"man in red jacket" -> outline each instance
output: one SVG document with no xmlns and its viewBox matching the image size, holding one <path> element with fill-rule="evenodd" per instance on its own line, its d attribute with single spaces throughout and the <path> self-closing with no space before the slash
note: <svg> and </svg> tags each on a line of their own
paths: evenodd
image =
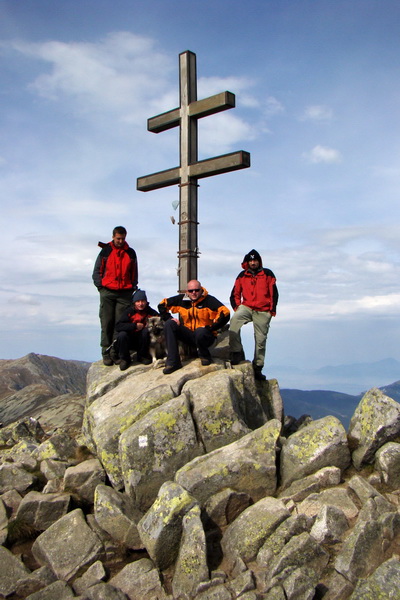
<svg viewBox="0 0 400 600">
<path fill-rule="evenodd" d="M 255 347 L 253 362 L 254 375 L 257 380 L 266 380 L 266 376 L 262 374 L 265 358 L 266 342 L 271 319 L 276 313 L 276 307 L 278 300 L 278 293 L 275 276 L 271 270 L 263 267 L 260 254 L 254 249 L 244 256 L 242 264 L 243 271 L 239 273 L 232 290 L 230 299 L 232 307 L 235 312 L 231 319 L 229 335 L 231 356 L 231 364 L 235 365 L 245 358 L 241 340 L 240 329 L 244 325 L 252 321 L 254 333 Z"/>
<path fill-rule="evenodd" d="M 125 227 L 119 226 L 114 228 L 111 242 L 105 244 L 99 241 L 99 245 L 102 249 L 96 260 L 92 276 L 94 284 L 100 292 L 100 307 L 99 314 L 101 326 L 101 343 L 103 362 L 108 367 L 114 364 L 110 354 L 110 348 L 113 342 L 115 325 L 126 308 L 130 306 L 133 291 L 137 288 L 138 278 L 138 270 L 136 252 L 125 241 L 127 233 Z"/>
</svg>

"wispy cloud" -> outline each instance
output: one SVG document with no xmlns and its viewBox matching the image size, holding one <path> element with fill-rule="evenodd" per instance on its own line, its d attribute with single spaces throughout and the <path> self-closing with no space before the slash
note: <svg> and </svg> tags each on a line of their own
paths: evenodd
<svg viewBox="0 0 400 600">
<path fill-rule="evenodd" d="M 320 145 L 316 145 L 312 150 L 303 154 L 303 158 L 305 158 L 308 162 L 316 164 L 319 163 L 323 163 L 330 164 L 339 163 L 342 161 L 342 157 L 341 153 L 337 150 L 332 148 Z"/>
<path fill-rule="evenodd" d="M 301 117 L 301 120 L 324 121 L 328 121 L 332 119 L 333 115 L 333 110 L 329 106 L 321 105 L 311 105 L 306 107 Z"/>
<path fill-rule="evenodd" d="M 156 50 L 154 40 L 127 32 L 117 32 L 109 34 L 100 42 L 70 42 L 51 41 L 40 43 L 28 43 L 16 42 L 10 43 L 14 50 L 30 58 L 43 61 L 51 67 L 50 72 L 41 74 L 30 84 L 30 90 L 51 101 L 58 101 L 69 97 L 69 102 L 73 101 L 83 114 L 91 114 L 106 110 L 119 113 L 121 119 L 129 119 L 137 122 L 143 120 L 143 112 L 148 110 L 155 98 L 164 93 L 170 71 L 173 67 L 171 60 L 167 55 Z"/>
<path fill-rule="evenodd" d="M 284 113 L 285 111 L 284 105 L 276 98 L 273 96 L 268 96 L 266 99 L 264 106 L 264 112 L 265 116 L 270 117 L 280 114 Z"/>
</svg>

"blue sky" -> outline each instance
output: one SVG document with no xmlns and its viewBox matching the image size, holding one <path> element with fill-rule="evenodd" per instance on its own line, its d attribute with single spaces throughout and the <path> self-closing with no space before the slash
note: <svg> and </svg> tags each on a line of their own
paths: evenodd
<svg viewBox="0 0 400 600">
<path fill-rule="evenodd" d="M 31 352 L 91 361 L 99 358 L 98 294 L 90 279 L 99 240 L 110 241 L 113 226 L 123 224 L 139 258 L 140 286 L 146 290 L 153 305 L 176 292 L 178 230 L 169 217 L 178 215 L 171 204 L 180 196 L 176 187 L 145 193 L 136 191 L 136 177 L 178 165 L 178 130 L 154 134 L 147 132 L 147 118 L 178 106 L 178 54 L 189 49 L 197 54 L 198 99 L 227 90 L 236 94 L 236 108 L 199 121 L 199 155 L 200 159 L 242 149 L 251 152 L 252 168 L 199 181 L 199 278 L 208 291 L 228 304 L 229 294 L 245 253 L 255 247 L 277 277 L 280 294 L 277 318 L 271 323 L 266 374 L 272 377 L 277 366 L 290 370 L 379 360 L 390 357 L 400 360 L 400 265 L 400 140 L 399 135 L 400 77 L 399 4 L 397 0 L 324 1 L 210 0 L 112 0 L 0 0 L 0 187 L 2 230 L 0 317 L 0 358 L 16 358 Z M 251 359 L 252 344 L 250 326 L 244 332 L 246 352 Z M 282 375 L 281 387 L 290 384 Z"/>
</svg>

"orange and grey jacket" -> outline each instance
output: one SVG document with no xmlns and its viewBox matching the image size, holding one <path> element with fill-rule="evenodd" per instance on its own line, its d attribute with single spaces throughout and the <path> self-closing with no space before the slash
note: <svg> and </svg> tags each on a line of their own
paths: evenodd
<svg viewBox="0 0 400 600">
<path fill-rule="evenodd" d="M 202 294 L 196 301 L 192 302 L 186 294 L 181 294 L 168 298 L 163 299 L 158 306 L 158 310 L 162 319 L 165 321 L 172 318 L 170 313 L 178 314 L 180 323 L 192 331 L 200 327 L 207 327 L 216 335 L 218 330 L 220 329 L 229 321 L 230 315 L 229 309 L 213 296 L 209 295 L 206 289 L 202 286 Z"/>
</svg>

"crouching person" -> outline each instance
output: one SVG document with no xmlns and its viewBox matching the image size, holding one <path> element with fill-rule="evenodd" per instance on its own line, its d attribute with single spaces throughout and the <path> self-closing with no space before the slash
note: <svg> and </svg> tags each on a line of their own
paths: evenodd
<svg viewBox="0 0 400 600">
<path fill-rule="evenodd" d="M 179 353 L 178 342 L 180 341 L 196 349 L 203 366 L 209 365 L 212 361 L 209 348 L 215 341 L 218 332 L 229 320 L 230 312 L 219 300 L 208 294 L 207 290 L 196 279 L 188 282 L 186 292 L 163 300 L 157 307 L 164 322 L 164 332 L 167 349 L 167 356 L 166 365 L 163 371 L 164 374 L 170 374 L 182 367 Z M 178 318 L 173 318 L 171 313 L 178 314 Z"/>
<path fill-rule="evenodd" d="M 137 354 L 137 361 L 146 365 L 150 364 L 152 361 L 149 351 L 150 337 L 146 324 L 149 316 L 158 316 L 158 313 L 149 305 L 145 291 L 141 290 L 136 290 L 132 297 L 132 305 L 125 310 L 115 327 L 117 336 L 114 349 L 118 356 L 119 367 L 121 371 L 125 370 L 131 365 L 130 350 L 136 350 Z"/>
</svg>

